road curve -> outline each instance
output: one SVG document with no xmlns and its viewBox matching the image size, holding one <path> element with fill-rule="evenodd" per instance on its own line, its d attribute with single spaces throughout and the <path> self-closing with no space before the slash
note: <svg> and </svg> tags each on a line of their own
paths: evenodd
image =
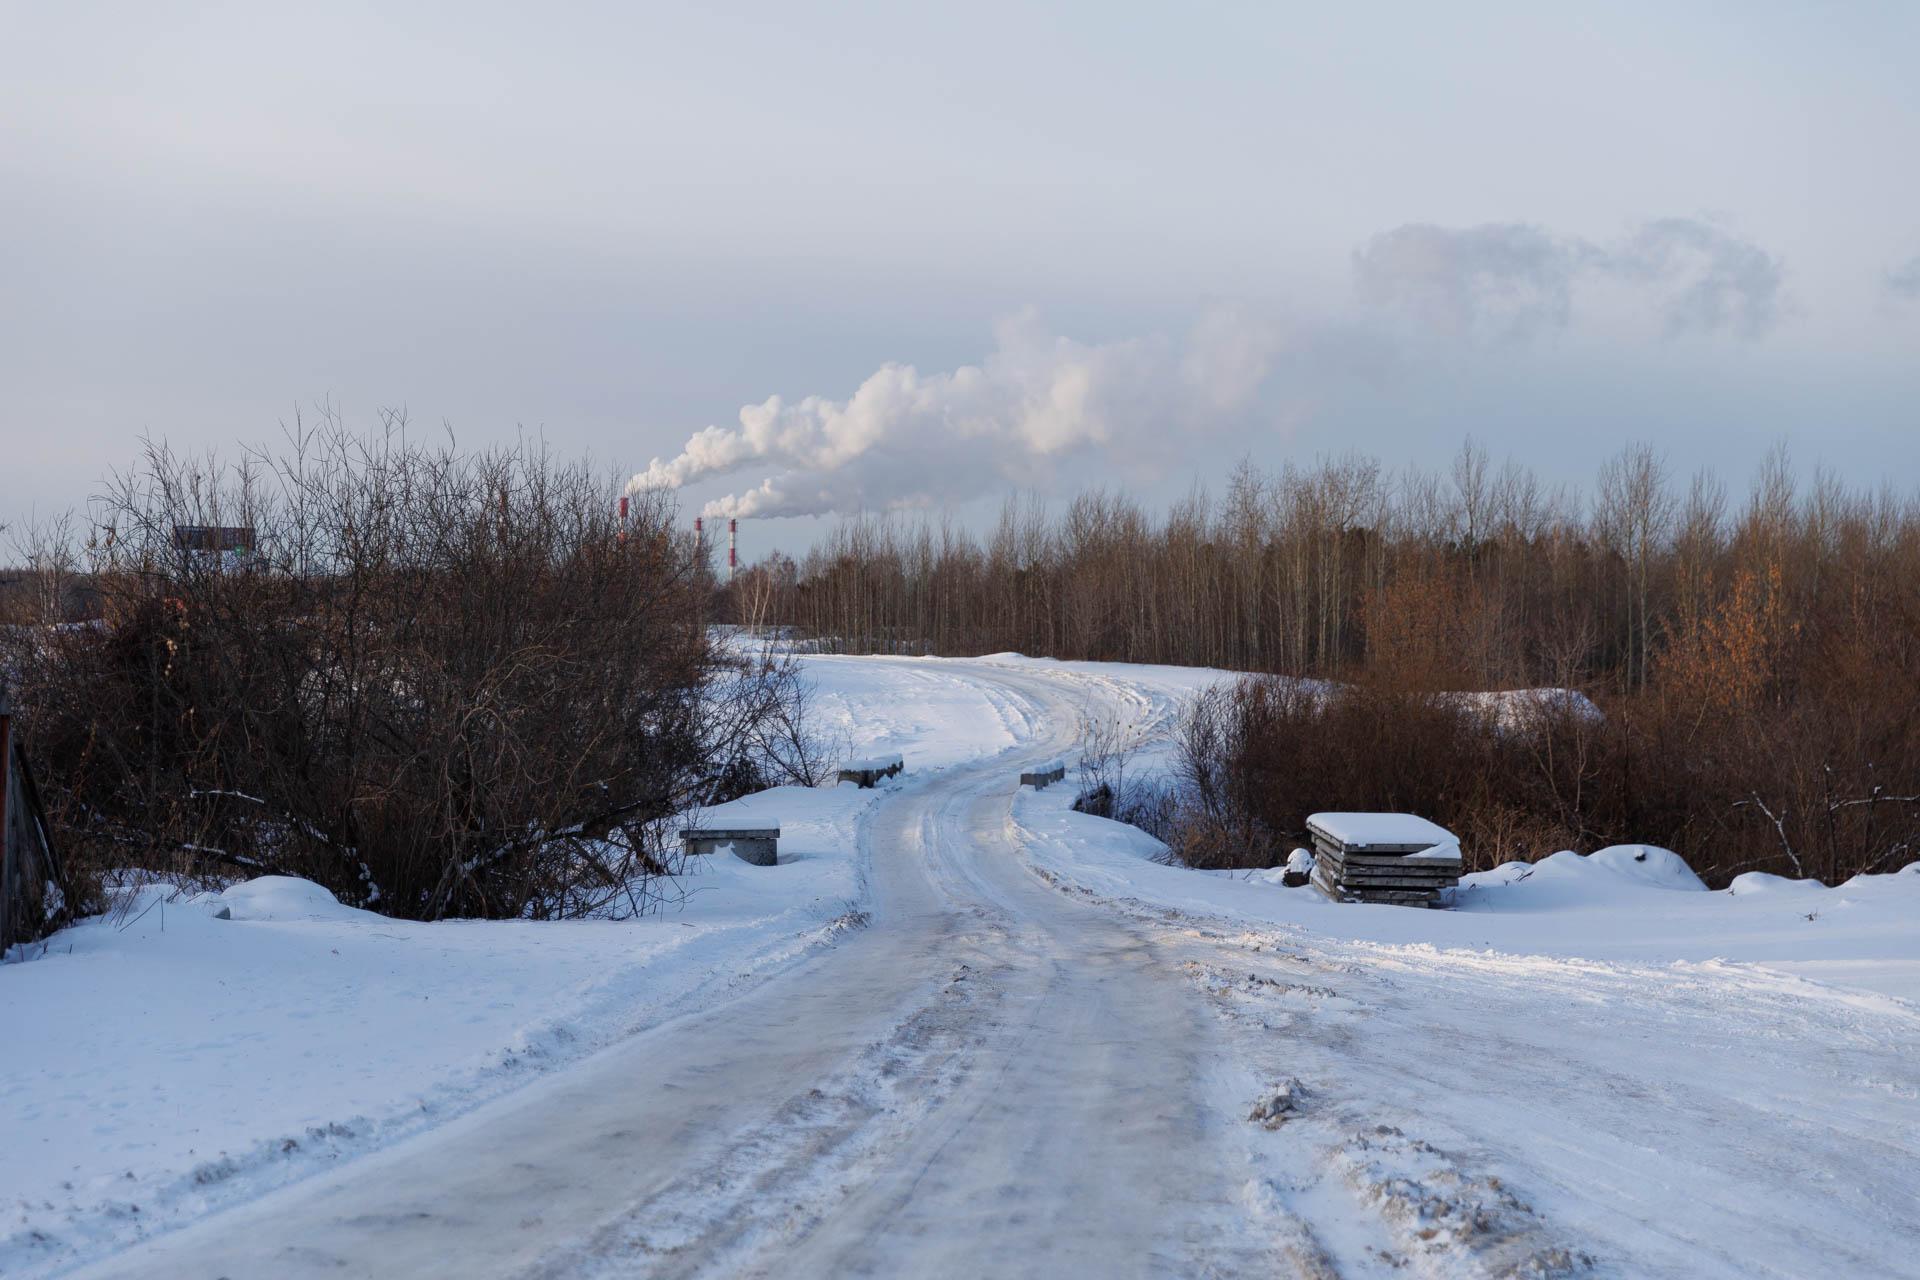
<svg viewBox="0 0 1920 1280">
<path fill-rule="evenodd" d="M 915 781 L 874 806 L 863 830 L 873 924 L 741 996 L 668 1022 L 423 1135 L 131 1249 L 80 1273 L 96 1277 L 900 1275 L 1232 1275 L 1274 1264 L 1258 1244 L 1236 1244 L 1228 1119 L 1207 1108 L 1202 1082 L 1222 1064 L 1219 1024 L 1188 994 L 1176 960 L 1150 927 L 1052 891 L 1027 871 L 1009 810 L 1018 765 L 1063 749 L 1078 706 L 1047 676 L 983 664 L 965 668 L 1029 703 L 1045 730 L 1019 752 Z"/>
</svg>

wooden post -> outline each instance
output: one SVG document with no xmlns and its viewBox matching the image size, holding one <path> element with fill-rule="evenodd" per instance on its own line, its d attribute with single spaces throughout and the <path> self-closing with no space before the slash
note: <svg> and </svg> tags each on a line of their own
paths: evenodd
<svg viewBox="0 0 1920 1280">
<path fill-rule="evenodd" d="M 53 847 L 52 836 L 25 754 L 14 740 L 13 709 L 6 691 L 0 688 L 0 954 L 17 943 L 34 940 L 72 917 L 72 891 Z"/>
<path fill-rule="evenodd" d="M 0 955 L 13 943 L 12 930 L 13 907 L 12 890 L 16 877 L 13 865 L 15 853 L 10 841 L 11 817 L 9 806 L 13 780 L 13 765 L 11 735 L 12 708 L 9 693 L 0 685 Z"/>
<path fill-rule="evenodd" d="M 11 882 L 11 851 L 9 843 L 9 821 L 8 804 L 13 772 L 11 734 L 12 707 L 9 694 L 4 687 L 0 687 L 0 911 L 5 909 L 4 899 L 6 888 Z"/>
</svg>

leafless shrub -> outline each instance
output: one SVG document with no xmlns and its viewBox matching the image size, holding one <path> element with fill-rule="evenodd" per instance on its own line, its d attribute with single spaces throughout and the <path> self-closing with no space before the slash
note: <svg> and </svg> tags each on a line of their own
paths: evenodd
<svg viewBox="0 0 1920 1280">
<path fill-rule="evenodd" d="M 706 583 L 691 539 L 676 531 L 665 499 L 641 493 L 623 523 L 611 479 L 556 461 L 534 443 L 476 453 L 411 441 L 397 418 L 362 438 L 331 422 L 294 429 L 284 453 L 248 455 L 235 465 L 182 457 L 157 443 L 96 502 L 86 568 L 103 601 L 103 626 L 15 629 L 7 649 L 65 844 L 97 867 L 134 866 L 171 872 L 294 873 L 323 883 L 344 901 L 406 916 L 566 916 L 644 911 L 672 892 L 671 814 L 750 780 L 771 736 L 800 734 L 797 676 L 788 665 L 732 660 L 708 641 Z M 196 549 L 175 537 L 183 525 L 250 528 L 244 551 Z"/>
<path fill-rule="evenodd" d="M 1076 752 L 1073 767 L 1077 789 L 1073 809 L 1135 826 L 1164 841 L 1170 835 L 1176 807 L 1171 791 L 1152 778 L 1140 776 L 1132 767 L 1145 742 L 1143 726 L 1112 709 L 1089 705 L 1079 714 Z"/>
<path fill-rule="evenodd" d="M 1074 770 L 1081 794 L 1103 793 L 1110 799 L 1126 792 L 1128 768 L 1139 747 L 1138 728 L 1112 709 L 1088 704 L 1078 713 Z"/>
<path fill-rule="evenodd" d="M 823 786 L 835 780 L 838 762 L 850 754 L 848 735 L 823 729 L 813 711 L 811 686 L 802 678 L 796 658 L 766 648 L 757 659 L 764 692 L 755 702 L 759 711 L 743 735 L 767 785 Z"/>
</svg>

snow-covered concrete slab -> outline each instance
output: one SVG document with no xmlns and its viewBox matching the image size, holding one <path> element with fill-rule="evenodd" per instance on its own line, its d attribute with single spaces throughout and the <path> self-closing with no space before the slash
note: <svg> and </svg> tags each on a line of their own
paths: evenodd
<svg viewBox="0 0 1920 1280">
<path fill-rule="evenodd" d="M 1457 838 L 1451 832 L 1425 818 L 1406 813 L 1374 812 L 1321 812 L 1310 815 L 1307 820 L 1309 829 L 1317 831 L 1355 852 L 1376 849 L 1419 851 L 1445 845 L 1450 851 L 1447 856 L 1458 857 Z"/>
</svg>

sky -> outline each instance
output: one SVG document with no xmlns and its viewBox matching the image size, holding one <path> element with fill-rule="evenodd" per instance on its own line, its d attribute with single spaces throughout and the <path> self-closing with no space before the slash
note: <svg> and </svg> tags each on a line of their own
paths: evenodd
<svg viewBox="0 0 1920 1280">
<path fill-rule="evenodd" d="M 647 483 L 677 486 L 686 509 L 768 518 L 764 543 L 806 538 L 824 512 L 989 503 L 1013 486 L 1057 494 L 1108 483 L 1155 498 L 1221 479 L 1241 456 L 1269 465 L 1356 449 L 1398 465 L 1443 466 L 1465 436 L 1575 486 L 1626 442 L 1653 441 L 1679 475 L 1709 465 L 1740 486 L 1774 442 L 1861 485 L 1920 475 L 1920 8 L 1909 4 L 952 4 L 44 4 L 0 3 L 0 523 L 81 505 L 148 434 L 194 450 L 273 442 L 291 419 L 325 403 L 358 425 L 391 408 L 477 446 L 530 433 Z"/>
</svg>

